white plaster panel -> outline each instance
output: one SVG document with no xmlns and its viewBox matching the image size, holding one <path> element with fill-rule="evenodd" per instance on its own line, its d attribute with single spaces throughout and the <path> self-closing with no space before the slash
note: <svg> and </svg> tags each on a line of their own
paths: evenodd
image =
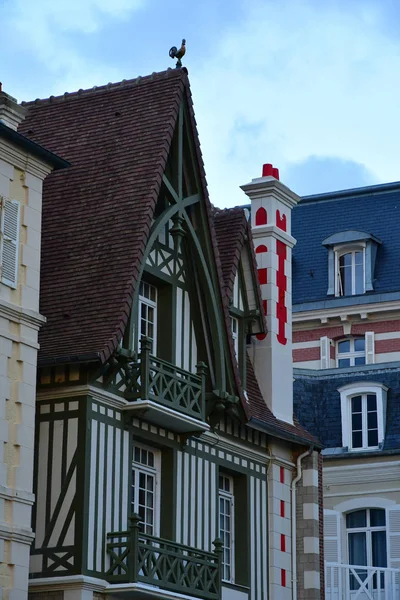
<svg viewBox="0 0 400 600">
<path fill-rule="evenodd" d="M 26 275 L 25 282 L 28 287 L 33 289 L 37 292 L 40 288 L 40 274 L 38 270 L 30 268 L 29 267 L 26 271 Z"/>
<path fill-rule="evenodd" d="M 275 493 L 277 497 L 289 503 L 290 503 L 291 499 L 290 488 L 288 485 L 280 483 L 280 481 L 275 483 Z"/>
<path fill-rule="evenodd" d="M 14 166 L 7 162 L 1 159 L 0 160 L 0 174 L 9 179 L 9 180 L 13 180 L 14 178 Z"/>
<path fill-rule="evenodd" d="M 320 589 L 320 576 L 319 572 L 315 571 L 305 571 L 304 574 L 304 589 Z"/>
<path fill-rule="evenodd" d="M 283 518 L 275 514 L 269 513 L 269 533 L 274 532 L 288 536 L 290 536 L 291 532 L 291 522 L 289 518 Z"/>
<path fill-rule="evenodd" d="M 16 431 L 16 445 L 28 448 L 32 451 L 33 447 L 34 437 L 34 421 L 31 427 L 20 424 L 15 425 Z"/>
<path fill-rule="evenodd" d="M 3 420 L 1 421 L 0 422 L 0 441 L 4 442 L 8 442 L 9 435 L 8 428 L 8 421 L 4 420 Z M 0 460 L 2 459 L 3 453 L 3 449 L 1 446 L 0 451 Z"/>
<path fill-rule="evenodd" d="M 37 344 L 38 334 L 38 330 L 33 327 L 21 323 L 20 326 L 20 334 L 21 338 L 31 342 L 34 344 Z"/>
<path fill-rule="evenodd" d="M 304 361 L 294 362 L 294 367 L 296 368 L 300 368 L 311 369 L 316 370 L 320 368 L 320 361 L 318 360 L 316 361 Z"/>
<path fill-rule="evenodd" d="M 0 283 L 0 298 L 1 298 L 7 302 L 11 302 L 11 295 L 12 289 L 8 286 L 4 284 Z"/>
<path fill-rule="evenodd" d="M 42 180 L 38 177 L 30 173 L 26 173 L 25 178 L 25 185 L 31 189 L 38 192 L 42 195 L 42 190 L 43 184 Z"/>
<path fill-rule="evenodd" d="M 314 503 L 304 503 L 303 506 L 303 519 L 315 520 L 319 521 L 319 509 L 318 504 Z"/>
<path fill-rule="evenodd" d="M 375 353 L 375 363 L 382 363 L 400 361 L 400 352 L 390 352 L 386 353 Z"/>
<path fill-rule="evenodd" d="M 318 487 L 318 471 L 314 469 L 307 469 L 303 471 L 303 487 L 307 487 L 311 486 Z"/>
<path fill-rule="evenodd" d="M 0 355 L 0 377 L 7 377 L 8 369 L 8 359 L 6 356 L 2 355 Z M 1 391 L 0 393 L 0 398 L 1 396 Z"/>
<path fill-rule="evenodd" d="M 82 589 L 67 589 L 69 590 L 64 590 L 64 600 L 93 600 L 93 592 L 92 590 Z"/>
<path fill-rule="evenodd" d="M 31 347 L 24 344 L 20 344 L 19 351 L 19 356 L 20 360 L 26 363 L 35 367 L 36 367 L 37 361 L 37 351 L 36 349 Z"/>
<path fill-rule="evenodd" d="M 24 382 L 17 382 L 17 396 L 18 400 L 17 401 L 31 406 L 35 406 L 35 386 Z"/>
<path fill-rule="evenodd" d="M 39 249 L 34 248 L 28 245 L 24 245 L 22 252 L 21 264 L 34 269 L 38 270 L 40 266 L 40 253 Z"/>
<path fill-rule="evenodd" d="M 21 303 L 22 307 L 37 311 L 39 310 L 39 291 L 30 287 L 22 286 L 21 299 Z"/>
<path fill-rule="evenodd" d="M 3 355 L 7 357 L 11 357 L 12 353 L 12 340 L 9 339 L 2 336 L 0 336 L 0 355 Z"/>
<path fill-rule="evenodd" d="M 35 248 L 35 249 L 40 251 L 41 247 L 41 236 L 40 232 L 34 229 L 28 227 L 27 232 L 27 243 L 30 247 Z"/>
<path fill-rule="evenodd" d="M 0 195 L 4 196 L 9 197 L 10 186 L 10 182 L 9 178 L 0 173 Z"/>
<path fill-rule="evenodd" d="M 16 488 L 23 490 L 30 491 L 32 490 L 33 482 L 33 471 L 32 467 L 28 468 L 22 468 L 21 466 L 17 468 L 16 475 Z M 31 453 L 32 456 L 32 450 Z"/>
<path fill-rule="evenodd" d="M 18 590 L 27 590 L 28 586 L 28 561 L 26 566 L 15 565 L 13 569 L 13 581 L 14 587 Z M 22 600 L 22 597 L 19 599 Z"/>
<path fill-rule="evenodd" d="M 23 380 L 28 383 L 33 382 L 36 380 L 36 370 L 35 366 L 28 363 L 23 363 Z"/>
<path fill-rule="evenodd" d="M 28 404 L 23 404 L 21 408 L 21 424 L 28 427 L 32 426 L 35 421 L 35 409 L 34 405 L 32 406 L 26 405 Z"/>
<path fill-rule="evenodd" d="M 228 588 L 222 585 L 222 600 L 248 600 L 248 594 L 247 592 L 243 592 L 239 590 L 235 590 L 231 588 Z"/>
<path fill-rule="evenodd" d="M 10 563 L 16 565 L 21 566 L 26 568 L 29 563 L 29 546 L 30 545 L 15 541 L 11 541 L 11 557 Z"/>
<path fill-rule="evenodd" d="M 287 570 L 291 569 L 291 554 L 288 552 L 283 552 L 279 550 L 275 549 L 270 549 L 270 565 Z"/>
<path fill-rule="evenodd" d="M 31 506 L 23 502 L 14 501 L 13 506 L 13 518 L 15 523 L 18 523 L 19 526 L 30 530 L 31 518 Z"/>
<path fill-rule="evenodd" d="M 41 213 L 35 210 L 29 206 L 24 206 L 23 209 L 22 224 L 35 230 L 39 232 L 41 231 Z"/>
<path fill-rule="evenodd" d="M 304 553 L 307 554 L 319 554 L 319 538 L 315 537 L 305 537 L 303 538 L 304 546 Z"/>
<path fill-rule="evenodd" d="M 270 588 L 271 590 L 271 599 L 287 600 L 291 600 L 292 596 L 292 592 L 290 587 L 283 588 L 280 584 L 281 583 L 275 583 L 277 584 L 272 584 Z M 286 584 L 291 586 L 290 581 Z M 288 580 L 288 574 L 287 576 L 287 582 Z M 280 579 L 280 575 L 279 573 L 279 577 Z"/>
<path fill-rule="evenodd" d="M 28 205 L 34 209 L 38 211 L 42 211 L 42 193 L 32 188 L 29 189 L 28 200 Z"/>
</svg>

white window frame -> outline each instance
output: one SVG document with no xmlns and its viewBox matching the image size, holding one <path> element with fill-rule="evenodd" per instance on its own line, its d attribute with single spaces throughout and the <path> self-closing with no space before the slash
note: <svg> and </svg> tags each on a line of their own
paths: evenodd
<svg viewBox="0 0 400 600">
<path fill-rule="evenodd" d="M 346 533 L 346 553 L 348 564 L 350 564 L 350 554 L 349 533 L 365 533 L 366 543 L 367 567 L 373 567 L 372 552 L 372 532 L 379 531 L 384 531 L 386 539 L 386 562 L 388 566 L 390 562 L 388 540 L 388 516 L 387 512 L 384 508 L 376 506 L 371 507 L 364 507 L 344 513 L 344 522 Z M 354 512 L 359 512 L 364 510 L 366 513 L 366 527 L 361 527 L 347 528 L 347 516 L 348 515 Z M 385 516 L 385 525 L 375 526 L 371 526 L 370 515 L 371 510 L 381 510 Z M 378 569 L 383 567 L 375 567 Z"/>
<path fill-rule="evenodd" d="M 342 338 L 336 341 L 336 364 L 337 368 L 347 368 L 349 367 L 339 367 L 339 359 L 350 359 L 350 366 L 364 366 L 362 365 L 355 365 L 355 359 L 363 357 L 365 361 L 363 365 L 367 364 L 366 347 L 366 338 L 362 336 L 357 336 L 353 337 Z M 339 353 L 339 343 L 346 341 L 350 341 L 350 351 L 346 352 Z M 359 339 L 364 339 L 364 351 L 355 351 L 354 347 L 355 345 L 355 340 Z"/>
<path fill-rule="evenodd" d="M 238 361 L 239 358 L 239 320 L 237 317 L 231 316 L 230 317 L 231 332 L 234 346 L 235 354 Z M 234 329 L 234 324 L 236 324 L 236 332 Z"/>
<path fill-rule="evenodd" d="M 376 382 L 365 382 L 361 384 L 349 384 L 337 389 L 340 393 L 341 403 L 342 433 L 342 445 L 352 451 L 356 452 L 360 452 L 378 449 L 383 443 L 385 434 L 387 395 L 388 387 L 383 384 Z M 352 412 L 351 405 L 351 397 L 362 395 L 373 394 L 376 396 L 377 406 L 378 436 L 378 446 L 370 447 L 364 445 L 365 436 L 363 432 L 363 448 L 352 448 L 352 423 L 351 416 Z"/>
<path fill-rule="evenodd" d="M 341 297 L 345 296 L 341 289 L 340 269 L 339 262 L 341 257 L 346 254 L 351 254 L 352 256 L 351 272 L 352 278 L 352 287 L 351 294 L 345 294 L 348 296 L 364 294 L 366 290 L 366 254 L 365 250 L 366 246 L 365 243 L 354 245 L 344 244 L 334 247 L 335 265 L 335 297 Z M 363 288 L 362 292 L 356 292 L 355 287 L 355 252 L 362 252 L 363 258 Z"/>
<path fill-rule="evenodd" d="M 223 545 L 222 566 L 222 581 L 233 583 L 234 582 L 235 574 L 235 516 L 234 493 L 234 482 L 233 477 L 224 473 L 220 473 L 219 477 L 222 477 L 224 482 L 229 482 L 229 491 L 223 489 L 222 490 L 219 483 L 218 505 L 219 527 L 219 535 L 223 542 L 224 540 L 221 530 L 221 517 L 220 500 L 226 503 L 229 503 L 230 509 L 230 536 L 231 544 L 229 550 L 230 563 L 225 562 L 225 555 L 226 547 Z M 227 568 L 230 568 L 230 578 L 225 577 Z"/>
<path fill-rule="evenodd" d="M 143 305 L 153 308 L 154 312 L 153 333 L 151 352 L 151 354 L 156 355 L 157 347 L 157 308 L 158 292 L 157 287 L 143 280 L 140 284 L 139 292 L 138 315 L 138 332 L 139 342 L 143 334 L 141 330 L 141 314 Z M 148 286 L 155 291 L 155 296 L 156 300 L 154 301 L 146 296 L 141 294 L 141 290 L 143 286 Z"/>
<path fill-rule="evenodd" d="M 132 478 L 135 471 L 138 475 L 142 474 L 149 475 L 154 477 L 154 495 L 153 530 L 150 535 L 157 537 L 160 535 L 160 489 L 161 463 L 161 455 L 160 451 L 142 444 L 134 442 L 132 452 Z M 135 461 L 135 448 L 152 453 L 154 458 L 154 465 L 153 467 L 143 463 Z M 130 498 L 131 513 L 138 512 L 138 494 L 139 488 L 135 485 L 135 497 L 133 500 L 132 495 L 133 481 L 131 483 Z"/>
</svg>

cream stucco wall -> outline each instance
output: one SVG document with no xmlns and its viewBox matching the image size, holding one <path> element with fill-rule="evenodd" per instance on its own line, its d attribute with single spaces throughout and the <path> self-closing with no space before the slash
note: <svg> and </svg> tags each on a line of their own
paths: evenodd
<svg viewBox="0 0 400 600">
<path fill-rule="evenodd" d="M 29 556 L 29 549 L 33 536 L 31 528 L 31 508 L 34 500 L 32 492 L 36 370 L 38 343 L 38 330 L 44 319 L 39 313 L 39 288 L 42 188 L 42 181 L 51 169 L 9 142 L 0 139 L 0 196 L 18 201 L 20 205 L 20 234 L 18 280 L 17 288 L 13 289 L 0 282 L 0 600 L 25 600 L 27 595 Z"/>
</svg>

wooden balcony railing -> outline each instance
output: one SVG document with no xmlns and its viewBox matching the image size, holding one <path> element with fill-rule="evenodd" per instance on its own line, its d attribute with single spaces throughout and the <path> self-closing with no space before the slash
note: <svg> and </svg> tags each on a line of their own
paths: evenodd
<svg viewBox="0 0 400 600">
<path fill-rule="evenodd" d="M 325 600 L 400 600 L 400 570 L 390 568 L 361 566 L 335 563 L 325 563 Z"/>
<path fill-rule="evenodd" d="M 110 557 L 110 567 L 106 574 L 109 583 L 143 583 L 163 589 L 210 600 L 219 600 L 221 591 L 222 540 L 214 540 L 215 552 L 208 552 L 139 532 L 140 517 L 136 514 L 130 518 L 130 525 L 128 531 L 116 532 L 107 534 L 107 551 Z"/>
<path fill-rule="evenodd" d="M 150 400 L 193 418 L 204 422 L 206 417 L 205 388 L 205 380 L 207 368 L 204 363 L 199 363 L 195 374 L 180 368 L 167 361 L 151 355 L 151 341 L 145 337 L 141 338 L 141 352 L 136 360 L 122 357 L 116 368 L 110 369 L 111 376 L 106 374 L 105 379 L 108 389 L 114 393 L 121 395 L 127 400 L 131 401 L 142 400 Z"/>
</svg>

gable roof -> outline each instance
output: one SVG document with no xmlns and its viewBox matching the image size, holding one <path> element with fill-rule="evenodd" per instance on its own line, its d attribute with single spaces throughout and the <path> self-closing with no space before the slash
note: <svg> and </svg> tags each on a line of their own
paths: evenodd
<svg viewBox="0 0 400 600">
<path fill-rule="evenodd" d="M 400 291 L 400 271 L 397 267 L 400 257 L 400 239 L 392 225 L 400 220 L 400 182 L 304 197 L 292 211 L 292 235 L 298 241 L 293 249 L 293 301 L 294 311 L 299 304 L 331 300 L 327 295 L 328 285 L 328 250 L 323 244 L 327 238 L 336 234 L 354 230 L 363 232 L 364 238 L 368 235 L 377 242 L 382 241 L 378 248 L 376 260 L 374 290 L 357 299 L 372 302 L 379 300 L 379 294 Z M 331 299 L 336 305 L 349 303 L 349 298 Z"/>
<path fill-rule="evenodd" d="M 184 69 L 175 69 L 146 77 L 24 104 L 29 112 L 20 127 L 22 133 L 70 162 L 72 166 L 63 172 L 51 174 L 44 183 L 41 282 L 41 311 L 48 320 L 40 334 L 40 363 L 71 360 L 107 359 L 117 347 L 128 319 L 134 291 L 171 142 L 181 100 L 185 91 L 189 96 L 187 75 Z M 126 244 L 128 238 L 135 242 Z"/>
</svg>

